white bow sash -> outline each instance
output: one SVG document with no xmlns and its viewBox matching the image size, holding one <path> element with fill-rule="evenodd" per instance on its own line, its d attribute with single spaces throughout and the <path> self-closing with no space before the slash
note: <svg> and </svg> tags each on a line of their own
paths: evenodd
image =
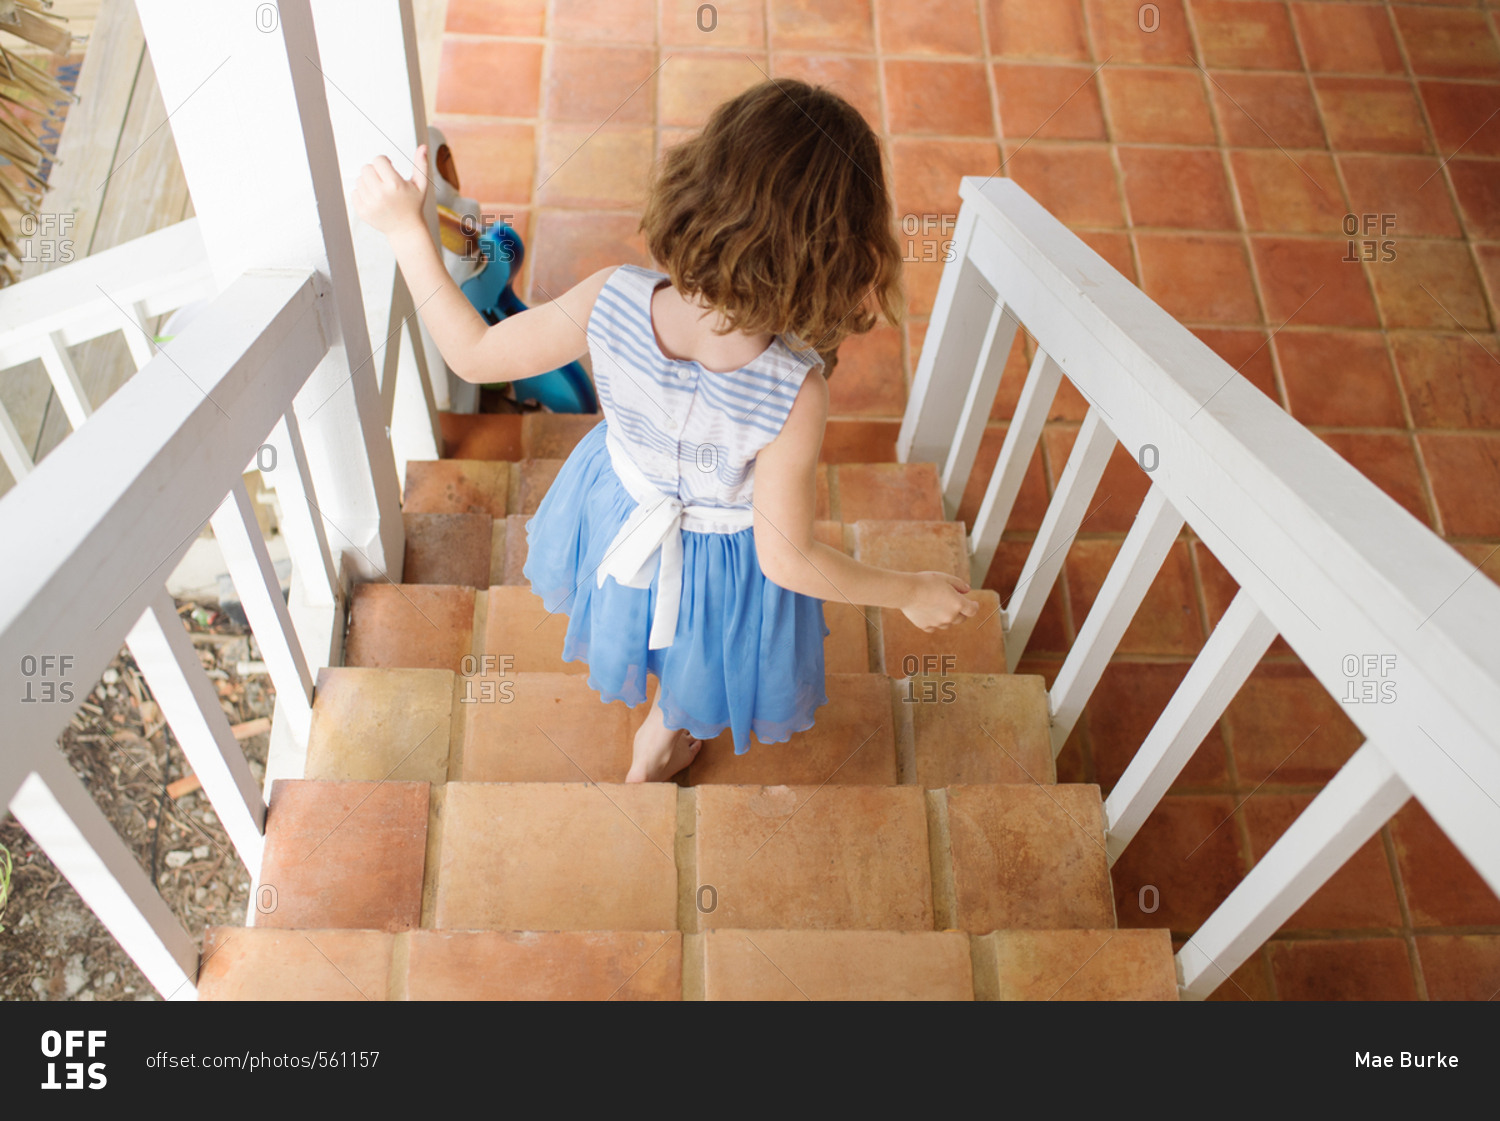
<svg viewBox="0 0 1500 1121">
<path fill-rule="evenodd" d="M 648 649 L 670 647 L 675 636 L 681 596 L 683 557 L 682 531 L 686 522 L 692 531 L 729 533 L 753 526 L 753 511 L 749 509 L 685 505 L 675 496 L 661 494 L 627 454 L 606 438 L 610 459 L 625 490 L 639 503 L 619 529 L 596 573 L 597 586 L 602 588 L 606 578 L 612 575 L 621 586 L 646 589 L 658 571 L 657 598 L 648 640 Z"/>
</svg>

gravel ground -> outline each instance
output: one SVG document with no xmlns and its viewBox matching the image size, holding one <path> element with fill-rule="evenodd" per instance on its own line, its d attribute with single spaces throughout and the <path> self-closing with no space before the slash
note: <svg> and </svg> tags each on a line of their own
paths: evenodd
<svg viewBox="0 0 1500 1121">
<path fill-rule="evenodd" d="M 76 713 L 58 741 L 75 770 L 181 922 L 200 943 L 206 925 L 243 925 L 248 901 L 249 875 L 202 792 L 167 793 L 167 786 L 192 772 L 127 651 L 122 650 Z M 0 915 L 0 1000 L 154 1000 L 160 997 L 13 815 L 0 817 L 0 841 L 13 860 L 9 892 Z M 231 725 L 241 725 L 242 745 L 256 778 L 263 778 L 269 736 L 256 721 L 271 717 L 275 698 L 269 679 L 257 664 L 259 654 L 247 629 L 211 607 L 179 602 L 179 609 Z M 4 854 L 0 852 L 0 894 L 3 890 Z"/>
</svg>

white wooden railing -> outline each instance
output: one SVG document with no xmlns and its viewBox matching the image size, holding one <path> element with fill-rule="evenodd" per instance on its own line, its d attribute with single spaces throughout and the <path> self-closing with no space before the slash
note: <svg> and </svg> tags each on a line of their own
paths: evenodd
<svg viewBox="0 0 1500 1121">
<path fill-rule="evenodd" d="M 410 0 L 222 0 L 211 7 L 180 0 L 138 0 L 138 8 L 197 218 L 17 285 L 0 303 L 0 360 L 50 356 L 77 392 L 65 347 L 137 320 L 207 290 L 219 294 L 178 336 L 153 351 L 134 347 L 140 370 L 91 415 L 73 416 L 75 430 L 0 500 L 0 712 L 7 739 L 0 753 L 0 797 L 164 996 L 195 997 L 198 949 L 56 746 L 64 725 L 123 643 L 127 644 L 238 854 L 258 881 L 266 802 L 163 584 L 206 522 L 212 526 L 277 693 L 266 779 L 302 773 L 315 671 L 340 659 L 344 597 L 350 578 L 400 580 L 404 547 L 398 471 L 406 458 L 436 458 L 435 394 L 423 335 L 383 237 L 351 221 L 345 204 L 358 168 L 382 151 L 399 162 L 426 136 Z M 284 599 L 241 475 L 252 468 L 277 490 L 293 571 L 290 601 Z"/>
<path fill-rule="evenodd" d="M 1017 329 L 1023 324 L 1038 346 L 970 538 L 972 584 L 979 586 L 988 571 L 1063 375 L 1090 405 L 1010 601 L 1000 614 L 1010 669 L 1018 662 L 1118 442 L 1150 472 L 1151 488 L 1050 691 L 1054 755 L 1060 750 L 1185 523 L 1234 576 L 1241 589 L 1106 801 L 1110 860 L 1124 850 L 1279 633 L 1329 692 L 1344 701 L 1350 680 L 1345 660 L 1370 658 L 1396 684 L 1376 701 L 1345 706 L 1366 741 L 1177 955 L 1182 995 L 1202 999 L 1216 988 L 1413 795 L 1494 890 L 1500 890 L 1500 588 L 1267 398 L 1008 179 L 964 178 L 952 257 L 944 271 L 898 443 L 901 459 L 940 463 L 947 514 L 956 515 Z"/>
</svg>

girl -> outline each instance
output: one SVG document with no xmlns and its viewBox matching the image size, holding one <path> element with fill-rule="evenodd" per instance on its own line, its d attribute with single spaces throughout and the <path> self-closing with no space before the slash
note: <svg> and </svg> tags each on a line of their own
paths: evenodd
<svg viewBox="0 0 1500 1121">
<path fill-rule="evenodd" d="M 353 198 L 360 217 L 387 235 L 431 335 L 456 376 L 478 383 L 525 378 L 589 354 L 604 418 L 573 450 L 528 526 L 528 556 L 523 571 L 548 611 L 570 615 L 562 657 L 589 663 L 589 684 L 607 701 L 645 702 L 648 672 L 658 678 L 654 701 L 634 741 L 629 782 L 666 780 L 690 763 L 704 741 L 731 727 L 736 754 L 810 728 L 824 693 L 824 599 L 897 608 L 925 632 L 950 626 L 979 609 L 964 581 L 940 572 L 900 573 L 863 564 L 814 538 L 815 478 L 828 408 L 824 361 L 847 336 L 899 318 L 900 264 L 878 140 L 856 109 L 828 90 L 786 79 L 761 84 L 718 107 L 700 135 L 666 152 L 654 177 L 641 227 L 661 273 L 629 265 L 602 269 L 549 302 L 488 327 L 447 274 L 422 218 L 427 146 L 417 149 L 413 179 L 403 180 L 384 156 L 363 169 Z"/>
</svg>

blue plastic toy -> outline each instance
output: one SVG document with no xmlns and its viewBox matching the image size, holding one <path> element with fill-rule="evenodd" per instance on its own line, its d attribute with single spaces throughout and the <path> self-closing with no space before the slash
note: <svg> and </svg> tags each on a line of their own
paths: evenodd
<svg viewBox="0 0 1500 1121">
<path fill-rule="evenodd" d="M 479 236 L 478 249 L 487 262 L 480 273 L 461 284 L 461 290 L 488 324 L 493 324 L 528 309 L 512 288 L 512 279 L 524 260 L 524 247 L 517 232 L 506 223 L 496 223 Z M 576 360 L 552 371 L 510 383 L 517 403 L 532 400 L 554 413 L 594 413 L 598 411 L 598 402 L 591 380 L 582 366 Z M 495 383 L 485 388 L 501 388 L 507 383 Z"/>
</svg>

